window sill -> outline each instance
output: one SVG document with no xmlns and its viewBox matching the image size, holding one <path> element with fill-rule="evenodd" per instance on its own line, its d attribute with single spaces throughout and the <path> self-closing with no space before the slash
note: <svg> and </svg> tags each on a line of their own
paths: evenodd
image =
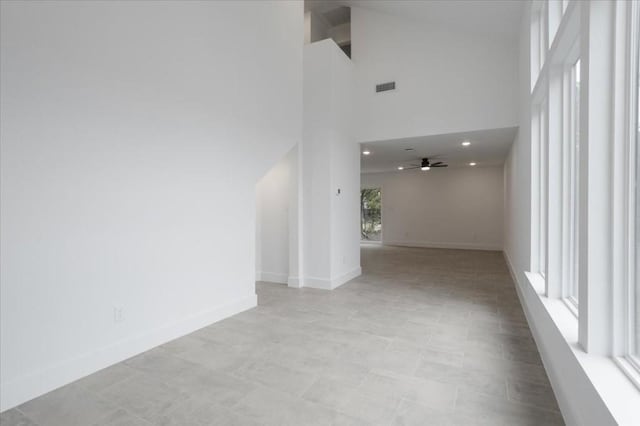
<svg viewBox="0 0 640 426">
<path fill-rule="evenodd" d="M 618 366 L 627 376 L 627 377 L 637 388 L 640 392 L 640 371 L 638 368 L 637 363 L 625 357 L 615 357 L 614 360 Z"/>
<path fill-rule="evenodd" d="M 562 299 L 551 299 L 544 296 L 544 281 L 539 274 L 525 273 L 527 279 L 525 285 L 531 287 L 527 292 L 523 291 L 521 296 L 526 307 L 527 317 L 533 332 L 547 371 L 566 420 L 570 424 L 598 424 L 598 420 L 581 417 L 589 414 L 584 412 L 585 405 L 591 403 L 590 397 L 584 397 L 585 392 L 578 380 L 571 380 L 570 375 L 566 376 L 566 365 L 561 365 L 565 360 L 559 361 L 560 351 L 569 349 L 572 367 L 586 377 L 585 382 L 589 384 L 597 397 L 615 420 L 614 424 L 625 425 L 640 425 L 640 392 L 621 367 L 622 361 L 609 357 L 585 353 L 578 342 L 578 320 Z M 557 347 L 559 339 L 554 340 L 550 334 L 554 326 L 566 345 L 565 349 Z M 540 312 L 546 312 L 552 324 L 550 329 L 546 318 L 541 318 Z M 534 291 L 537 295 L 537 302 L 543 306 L 536 306 L 536 297 L 530 293 Z"/>
<path fill-rule="evenodd" d="M 545 291 L 545 281 L 543 276 L 539 273 L 525 272 L 525 274 L 529 281 L 529 284 L 532 286 L 534 290 L 539 296 L 544 297 Z"/>
<path fill-rule="evenodd" d="M 570 298 L 564 298 L 563 301 L 565 304 L 568 310 L 573 314 L 577 321 L 578 317 L 578 307 L 576 302 Z"/>
</svg>

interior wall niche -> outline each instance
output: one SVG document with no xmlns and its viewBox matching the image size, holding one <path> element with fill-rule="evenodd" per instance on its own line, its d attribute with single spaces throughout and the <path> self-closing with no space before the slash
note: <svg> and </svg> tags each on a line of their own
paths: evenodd
<svg viewBox="0 0 640 426">
<path fill-rule="evenodd" d="M 349 58 L 351 58 L 351 8 L 344 6 L 335 6 L 334 4 L 314 1 L 305 1 L 305 44 L 311 43 L 330 38 L 338 45 Z"/>
</svg>

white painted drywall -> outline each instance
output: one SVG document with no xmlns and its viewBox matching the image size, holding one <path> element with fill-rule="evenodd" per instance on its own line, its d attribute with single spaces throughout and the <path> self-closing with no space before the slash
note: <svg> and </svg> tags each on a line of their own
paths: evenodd
<svg viewBox="0 0 640 426">
<path fill-rule="evenodd" d="M 517 274 L 518 280 L 522 282 L 526 280 L 524 272 L 530 270 L 531 227 L 531 108 L 529 100 L 530 94 L 529 16 L 529 12 L 524 12 L 521 26 L 518 55 L 518 83 L 517 92 L 518 105 L 515 109 L 518 113 L 519 129 L 504 165 L 504 252 Z"/>
<path fill-rule="evenodd" d="M 304 44 L 309 44 L 311 41 L 311 13 L 312 12 L 308 11 L 304 13 Z"/>
<path fill-rule="evenodd" d="M 410 171 L 363 174 L 361 184 L 362 188 L 381 188 L 382 196 L 382 240 L 384 244 L 433 247 L 502 250 L 503 242 L 503 167 L 469 168 L 434 169 L 429 171 Z"/>
<path fill-rule="evenodd" d="M 259 261 L 256 270 L 256 280 L 283 283 L 287 283 L 289 275 L 289 250 L 290 242 L 289 227 L 290 193 L 292 185 L 292 181 L 296 176 L 295 164 L 298 150 L 294 148 L 277 163 L 256 185 L 257 221 L 256 225 L 259 232 L 257 236 L 256 257 Z"/>
<path fill-rule="evenodd" d="M 356 139 L 360 142 L 514 126 L 518 124 L 517 105 L 517 42 L 503 39 L 464 33 L 464 28 L 427 27 L 395 16 L 352 6 L 351 20 L 352 57 L 356 71 L 356 84 L 355 125 Z M 396 91 L 375 93 L 375 84 L 396 81 Z"/>
<path fill-rule="evenodd" d="M 255 183 L 301 138 L 303 6 L 301 2 L 261 1 L 249 2 L 1 2 L 1 298 L 0 396 L 3 410 L 99 369 L 255 304 Z M 123 322 L 114 323 L 114 306 L 123 308 Z"/>
<path fill-rule="evenodd" d="M 304 46 L 304 97 L 303 106 L 304 110 L 303 141 L 303 192 L 304 260 L 305 281 L 308 277 L 330 280 L 330 252 L 331 240 L 326 236 L 330 234 L 331 191 L 330 184 L 330 167 L 326 166 L 329 161 L 331 133 L 330 118 L 330 107 L 332 103 L 331 78 L 330 65 L 325 62 L 331 58 L 330 48 L 334 43 L 330 40 L 323 40 Z"/>
<path fill-rule="evenodd" d="M 358 146 L 353 136 L 351 116 L 353 64 L 332 40 L 327 39 L 304 46 L 304 114 L 303 147 L 304 263 L 304 285 L 322 288 L 333 288 L 360 274 L 359 229 L 359 161 Z"/>
<path fill-rule="evenodd" d="M 353 93 L 354 73 L 352 61 L 335 44 L 329 48 L 332 58 L 332 74 L 331 89 L 333 96 L 333 102 L 329 108 L 332 115 L 332 130 L 330 160 L 331 187 L 331 274 L 333 283 L 343 282 L 360 274 L 360 249 L 359 245 L 360 235 L 359 203 L 360 197 L 360 159 L 359 144 L 355 142 L 353 130 Z"/>
<path fill-rule="evenodd" d="M 329 32 L 330 24 L 322 16 L 315 12 L 311 11 L 304 12 L 305 28 L 305 44 L 312 43 L 318 41 L 323 40 L 329 37 Z"/>
</svg>

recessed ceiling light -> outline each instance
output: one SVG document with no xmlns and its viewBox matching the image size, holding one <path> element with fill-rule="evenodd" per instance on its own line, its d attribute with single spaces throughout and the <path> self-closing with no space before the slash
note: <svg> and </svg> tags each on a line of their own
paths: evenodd
<svg viewBox="0 0 640 426">
<path fill-rule="evenodd" d="M 471 144 L 470 141 L 463 141 L 462 144 L 462 146 L 469 146 Z"/>
<path fill-rule="evenodd" d="M 472 166 L 476 166 L 476 163 L 474 162 L 470 162 L 469 165 Z"/>
<path fill-rule="evenodd" d="M 426 166 L 425 167 L 421 167 L 421 170 L 426 171 L 430 170 L 430 167 Z"/>
<path fill-rule="evenodd" d="M 402 166 L 398 166 L 397 168 L 398 170 L 402 170 L 405 168 Z"/>
<path fill-rule="evenodd" d="M 370 155 L 371 152 L 369 150 L 365 150 L 361 153 L 364 155 Z"/>
</svg>

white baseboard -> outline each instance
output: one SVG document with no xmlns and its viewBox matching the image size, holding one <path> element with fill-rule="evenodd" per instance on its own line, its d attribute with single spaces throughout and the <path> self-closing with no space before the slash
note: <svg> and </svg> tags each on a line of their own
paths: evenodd
<svg viewBox="0 0 640 426">
<path fill-rule="evenodd" d="M 340 276 L 336 277 L 331 280 L 331 288 L 334 289 L 355 278 L 361 275 L 362 271 L 361 267 L 358 267 Z"/>
<path fill-rule="evenodd" d="M 297 276 L 289 276 L 287 280 L 287 283 L 288 287 L 295 288 L 299 288 L 303 287 L 302 282 L 302 280 Z"/>
<path fill-rule="evenodd" d="M 304 283 L 304 287 L 319 289 L 328 290 L 332 290 L 331 283 L 331 279 L 325 279 L 314 277 L 305 277 Z"/>
<path fill-rule="evenodd" d="M 405 241 L 384 241 L 382 244 L 392 246 L 412 247 L 423 248 L 433 248 L 454 249 L 477 250 L 502 251 L 503 249 L 501 245 L 496 245 L 477 243 L 458 243 L 436 242 L 427 242 Z"/>
<path fill-rule="evenodd" d="M 259 281 L 271 282 L 275 283 L 286 284 L 288 283 L 288 274 L 284 273 L 267 272 L 263 271 L 256 271 L 256 280 Z"/>
<path fill-rule="evenodd" d="M 79 379 L 93 373 L 187 334 L 216 322 L 257 306 L 257 296 L 253 294 L 212 308 L 190 316 L 177 322 L 163 326 L 140 335 L 123 340 L 102 348 L 56 364 L 5 383 L 0 384 L 0 411 L 4 411 Z"/>
<path fill-rule="evenodd" d="M 312 288 L 328 290 L 332 290 L 340 286 L 354 278 L 358 276 L 362 273 L 361 267 L 358 267 L 344 274 L 330 279 L 326 279 L 314 277 L 305 277 L 304 282 L 304 286 Z"/>
</svg>

